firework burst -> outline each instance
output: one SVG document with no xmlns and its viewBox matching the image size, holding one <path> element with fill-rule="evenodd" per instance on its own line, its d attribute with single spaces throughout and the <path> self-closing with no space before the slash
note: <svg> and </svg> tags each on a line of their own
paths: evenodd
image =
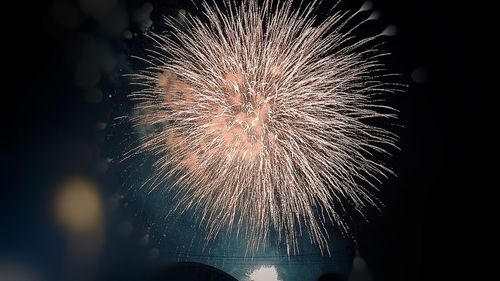
<svg viewBox="0 0 500 281">
<path fill-rule="evenodd" d="M 390 172 L 374 155 L 388 154 L 387 148 L 395 145 L 396 137 L 386 130 L 371 124 L 371 120 L 393 118 L 394 111 L 375 97 L 381 93 L 397 91 L 397 86 L 383 81 L 387 75 L 378 59 L 384 54 L 374 46 L 379 36 L 357 39 L 352 33 L 368 19 L 359 19 L 362 12 L 336 12 L 320 23 L 315 17 L 316 2 L 294 10 L 290 1 L 245 0 L 240 4 L 226 0 L 222 6 L 203 3 L 203 17 L 188 16 L 178 20 L 171 18 L 165 19 L 172 31 L 168 34 L 149 34 L 155 45 L 145 60 L 150 66 L 132 77 L 143 89 L 130 95 L 136 102 L 136 126 L 154 125 L 159 128 L 141 137 L 141 146 L 132 153 L 152 153 L 155 157 L 155 173 L 149 181 L 152 188 L 163 188 L 178 195 L 175 207 L 177 211 L 193 210 L 206 230 L 208 239 L 215 238 L 224 226 L 246 236 L 249 249 L 258 249 L 273 231 L 291 254 L 297 249 L 297 238 L 306 227 L 313 243 L 326 251 L 328 238 L 326 224 L 332 222 L 348 232 L 343 216 L 346 203 L 362 213 L 366 205 L 376 205 L 375 199 L 365 187 L 374 187 L 374 183 Z M 175 183 L 167 185 L 165 180 L 174 178 Z"/>
</svg>

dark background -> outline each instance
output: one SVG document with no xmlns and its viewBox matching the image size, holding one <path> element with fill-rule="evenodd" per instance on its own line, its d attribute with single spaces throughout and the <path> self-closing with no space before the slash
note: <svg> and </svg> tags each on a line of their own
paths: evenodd
<svg viewBox="0 0 500 281">
<path fill-rule="evenodd" d="M 382 14 L 376 24 L 383 30 L 389 23 L 397 27 L 397 34 L 389 39 L 388 49 L 393 53 L 392 69 L 401 73 L 409 85 L 407 92 L 395 98 L 394 104 L 400 111 L 400 152 L 395 153 L 392 165 L 399 176 L 384 183 L 381 196 L 386 206 L 383 213 L 369 216 L 370 222 L 358 224 L 358 247 L 371 273 L 372 280 L 479 280 L 485 276 L 488 247 L 488 227 L 481 209 L 488 185 L 484 182 L 486 151 L 483 141 L 482 116 L 486 90 L 481 83 L 481 62 L 489 63 L 485 53 L 484 23 L 481 19 L 485 9 L 475 4 L 456 1 L 411 1 L 373 0 L 374 8 Z M 80 9 L 80 1 L 67 1 L 70 5 L 46 1 L 34 4 L 27 0 L 3 4 L 3 50 L 2 139 L 0 210 L 0 268 L 15 268 L 20 264 L 20 271 L 32 270 L 47 280 L 59 275 L 65 261 L 67 238 L 54 221 L 50 206 L 56 185 L 70 175 L 84 175 L 99 184 L 105 203 L 119 188 L 113 186 L 106 171 L 113 165 L 108 126 L 116 115 L 126 89 L 121 88 L 120 74 L 131 68 L 128 57 L 144 48 L 141 37 L 133 35 L 150 26 L 143 1 L 118 1 L 126 14 L 113 15 L 122 25 L 106 24 L 107 15 L 101 17 L 98 10 Z M 159 24 L 163 13 L 174 14 L 189 5 L 173 1 L 152 1 L 153 9 L 149 16 L 154 29 Z M 88 55 L 82 46 L 91 44 L 90 61 L 102 61 L 100 55 L 110 50 L 112 59 L 107 65 L 81 65 L 78 60 Z M 78 68 L 85 73 L 98 68 L 97 76 L 79 76 Z M 359 7 L 362 1 L 347 1 L 349 6 Z M 96 87 L 101 90 L 102 96 L 95 92 Z M 126 273 L 134 268 L 122 268 Z"/>
</svg>

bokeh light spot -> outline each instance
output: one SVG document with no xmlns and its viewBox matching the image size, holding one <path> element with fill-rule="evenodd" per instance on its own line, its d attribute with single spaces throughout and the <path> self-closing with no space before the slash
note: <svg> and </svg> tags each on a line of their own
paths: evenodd
<svg viewBox="0 0 500 281">
<path fill-rule="evenodd" d="M 55 215 L 58 222 L 65 230 L 73 234 L 84 233 L 95 230 L 97 228 L 101 225 L 103 214 L 102 205 L 99 193 L 97 187 L 88 180 L 80 177 L 75 177 L 65 181 L 59 186 L 58 191 L 55 196 Z"/>
</svg>

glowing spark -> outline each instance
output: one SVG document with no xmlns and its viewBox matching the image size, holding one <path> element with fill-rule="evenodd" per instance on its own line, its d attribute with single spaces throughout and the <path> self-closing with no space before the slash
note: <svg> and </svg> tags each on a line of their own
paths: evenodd
<svg viewBox="0 0 500 281">
<path fill-rule="evenodd" d="M 156 172 L 150 180 L 153 189 L 162 186 L 167 178 L 176 178 L 175 184 L 164 187 L 178 195 L 176 211 L 194 210 L 207 230 L 208 239 L 215 238 L 223 226 L 243 232 L 252 250 L 264 244 L 271 231 L 275 231 L 279 240 L 286 243 L 288 253 L 297 252 L 297 239 L 303 227 L 309 230 L 311 242 L 328 251 L 326 223 L 332 222 L 348 232 L 343 214 L 348 203 L 361 213 L 367 205 L 376 205 L 375 199 L 364 186 L 372 186 L 391 171 L 376 159 L 376 155 L 388 155 L 386 149 L 394 145 L 396 137 L 385 129 L 373 125 L 372 121 L 394 118 L 393 110 L 375 98 L 378 94 L 397 91 L 397 85 L 383 82 L 386 73 L 378 58 L 386 54 L 371 46 L 381 35 L 357 40 L 352 36 L 357 27 L 368 20 L 364 12 L 336 12 L 319 24 L 315 18 L 316 2 L 294 11 L 290 1 L 265 0 L 260 7 L 257 0 L 244 0 L 240 6 L 229 0 L 222 6 L 203 4 L 205 19 L 188 15 L 179 22 L 173 17 L 166 20 L 172 30 L 169 35 L 150 34 L 155 46 L 146 60 L 151 66 L 133 76 L 144 89 L 132 94 L 132 98 L 137 101 L 135 124 L 139 127 L 155 125 L 158 129 L 142 136 L 142 145 L 134 152 L 148 152 L 157 156 L 155 164 Z"/>
<path fill-rule="evenodd" d="M 278 279 L 278 274 L 276 269 L 274 266 L 268 267 L 264 267 L 264 266 L 257 269 L 252 272 L 252 273 L 248 275 L 248 280 L 251 281 L 280 281 L 282 280 Z"/>
</svg>

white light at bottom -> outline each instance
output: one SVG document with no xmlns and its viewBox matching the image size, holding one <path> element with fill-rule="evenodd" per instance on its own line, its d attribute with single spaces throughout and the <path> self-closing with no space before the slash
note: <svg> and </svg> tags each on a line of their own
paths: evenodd
<svg viewBox="0 0 500 281">
<path fill-rule="evenodd" d="M 248 281 L 283 281 L 279 279 L 278 278 L 278 273 L 275 267 L 273 266 L 263 266 L 246 275 L 248 276 Z"/>
</svg>

